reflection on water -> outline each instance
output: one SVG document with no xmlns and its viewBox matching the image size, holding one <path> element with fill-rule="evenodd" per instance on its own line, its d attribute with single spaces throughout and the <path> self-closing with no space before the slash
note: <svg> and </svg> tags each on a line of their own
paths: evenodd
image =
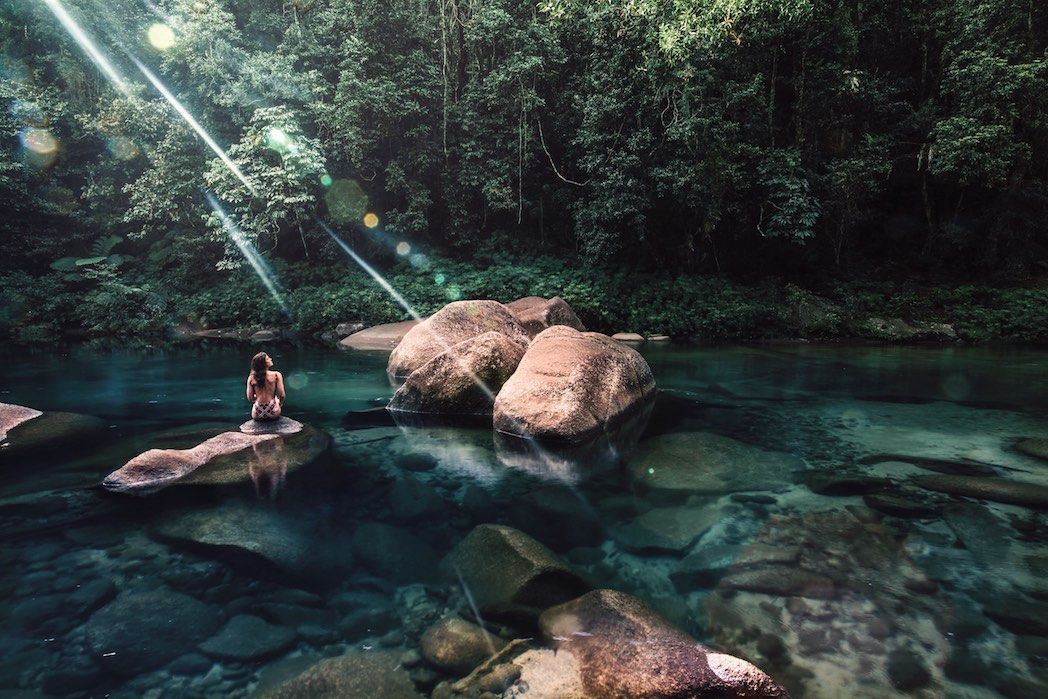
<svg viewBox="0 0 1048 699">
<path fill-rule="evenodd" d="M 137 500 L 95 488 L 104 476 L 150 447 L 188 448 L 245 420 L 242 375 L 248 353 L 226 348 L 149 353 L 69 351 L 82 369 L 77 396 L 70 396 L 63 372 L 70 356 L 56 352 L 7 357 L 8 376 L 0 400 L 52 411 L 81 409 L 84 395 L 105 423 L 105 438 L 6 464 L 0 492 L 0 592 L 5 600 L 0 629 L 0 690 L 36 691 L 58 696 L 246 696 L 273 688 L 325 658 L 337 656 L 359 678 L 381 666 L 412 691 L 428 695 L 443 680 L 464 675 L 420 658 L 421 635 L 448 614 L 490 622 L 481 649 L 535 632 L 487 616 L 491 589 L 476 589 L 477 570 L 440 567 L 441 560 L 478 525 L 497 522 L 533 536 L 591 584 L 635 594 L 703 643 L 756 662 L 799 697 L 1044 696 L 1048 663 L 1048 462 L 1015 447 L 1024 438 L 1048 435 L 1048 353 L 1041 351 L 788 346 L 748 348 L 644 348 L 662 391 L 655 404 L 612 434 L 570 451 L 504 438 L 481 426 L 397 425 L 382 413 L 366 413 L 390 396 L 383 355 L 304 349 L 273 351 L 278 369 L 308 378 L 308 389 L 294 396 L 295 418 L 331 436 L 331 451 L 320 432 L 267 440 L 203 468 L 186 484 Z M 172 621 L 182 630 L 149 639 L 151 655 L 141 656 L 144 633 Z"/>
<path fill-rule="evenodd" d="M 288 469 L 288 459 L 284 451 L 283 437 L 277 436 L 276 438 L 262 442 L 255 443 L 252 448 L 252 454 L 248 462 L 248 471 L 257 496 L 275 500 L 284 483 Z"/>
</svg>

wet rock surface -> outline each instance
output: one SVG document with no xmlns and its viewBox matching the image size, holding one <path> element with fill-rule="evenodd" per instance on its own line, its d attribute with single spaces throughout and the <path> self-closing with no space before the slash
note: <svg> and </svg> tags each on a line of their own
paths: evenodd
<svg viewBox="0 0 1048 699">
<path fill-rule="evenodd" d="M 0 460 L 9 460 L 25 454 L 56 449 L 97 436 L 105 428 L 105 423 L 100 419 L 92 416 L 65 412 L 42 412 L 28 407 L 0 402 Z"/>
<path fill-rule="evenodd" d="M 200 649 L 209 656 L 224 660 L 244 662 L 261 660 L 278 654 L 287 649 L 294 643 L 296 636 L 295 632 L 285 627 L 275 626 L 258 617 L 242 614 L 233 617 L 216 635 L 200 644 Z"/>
<path fill-rule="evenodd" d="M 639 353 L 598 333 L 582 333 L 566 326 L 554 326 L 540 333 L 533 339 L 516 371 L 499 392 L 495 401 L 493 421 L 495 429 L 507 434 L 559 443 L 577 443 L 589 440 L 641 408 L 656 393 L 655 383 L 648 364 Z"/>
<path fill-rule="evenodd" d="M 557 647 L 558 653 L 568 653 L 576 658 L 583 687 L 592 697 L 652 697 L 703 696 L 784 697 L 786 693 L 776 682 L 751 664 L 741 659 L 711 651 L 669 623 L 641 601 L 626 594 L 609 590 L 598 590 L 544 612 L 538 620 L 543 636 Z"/>
<path fill-rule="evenodd" d="M 372 697 L 376 699 L 420 699 L 422 695 L 418 693 L 407 671 L 400 666 L 398 651 L 373 649 L 369 650 L 355 650 L 340 656 L 323 660 L 296 677 L 287 681 L 275 688 L 257 695 L 269 699 L 343 699 L 349 697 Z"/>
<path fill-rule="evenodd" d="M 286 435 L 266 432 L 247 434 L 240 431 L 227 431 L 210 437 L 188 449 L 151 449 L 135 457 L 105 478 L 102 484 L 107 490 L 134 495 L 148 495 L 173 485 L 223 485 L 247 482 L 266 488 L 280 487 L 289 473 L 318 459 L 328 448 L 330 440 L 327 434 L 313 428 L 304 426 Z M 173 438 L 182 441 L 193 438 L 192 434 L 183 434 Z"/>
<path fill-rule="evenodd" d="M 952 495 L 1044 509 L 1048 509 L 1048 486 L 1033 483 L 997 478 L 984 478 L 964 476 L 947 476 L 922 476 L 914 479 L 916 484 L 923 488 Z"/>
<path fill-rule="evenodd" d="M 457 617 L 447 617 L 427 629 L 420 639 L 421 651 L 426 661 L 438 668 L 457 675 L 466 675 L 485 660 L 494 655 L 505 646 L 505 641 L 489 633 L 479 626 Z"/>
<path fill-rule="evenodd" d="M 442 562 L 442 566 L 452 579 L 461 575 L 462 581 L 470 590 L 481 612 L 493 616 L 520 619 L 533 619 L 544 609 L 572 598 L 590 588 L 581 576 L 544 545 L 516 529 L 499 525 L 480 525 L 472 530 Z"/>
<path fill-rule="evenodd" d="M 681 497 L 691 494 L 717 494 L 761 488 L 771 490 L 787 486 L 795 481 L 797 474 L 805 468 L 804 462 L 795 456 L 767 450 L 710 432 L 678 432 L 642 440 L 630 461 L 630 469 L 639 487 L 649 492 L 674 497 Z"/>
<path fill-rule="evenodd" d="M 92 615 L 85 625 L 87 642 L 95 658 L 108 669 L 119 674 L 132 675 L 165 665 L 173 659 L 194 649 L 196 644 L 208 638 L 217 628 L 219 623 L 218 610 L 196 599 L 169 589 L 160 589 L 124 592 Z"/>
<path fill-rule="evenodd" d="M 246 434 L 254 435 L 259 434 L 271 434 L 290 435 L 303 431 L 304 424 L 283 415 L 275 420 L 248 420 L 240 426 L 240 431 Z"/>
</svg>

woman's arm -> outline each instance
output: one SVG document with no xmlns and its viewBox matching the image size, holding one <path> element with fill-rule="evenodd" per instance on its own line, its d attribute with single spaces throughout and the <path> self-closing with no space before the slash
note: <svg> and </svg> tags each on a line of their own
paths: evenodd
<svg viewBox="0 0 1048 699">
<path fill-rule="evenodd" d="M 256 396 L 254 386 L 252 382 L 252 377 L 249 375 L 247 379 L 246 392 L 247 400 L 254 401 Z"/>
<path fill-rule="evenodd" d="M 276 395 L 280 400 L 282 405 L 285 402 L 286 396 L 282 374 L 280 372 L 276 372 Z"/>
</svg>

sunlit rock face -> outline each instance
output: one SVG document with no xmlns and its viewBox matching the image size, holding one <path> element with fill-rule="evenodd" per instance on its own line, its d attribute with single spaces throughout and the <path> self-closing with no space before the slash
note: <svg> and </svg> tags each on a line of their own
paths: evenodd
<svg viewBox="0 0 1048 699">
<path fill-rule="evenodd" d="M 486 414 L 491 412 L 494 395 L 514 372 L 524 354 L 524 347 L 500 332 L 490 331 L 455 344 L 413 371 L 398 389 L 387 407 L 392 411 L 434 414 Z"/>
<path fill-rule="evenodd" d="M 549 327 L 557 325 L 563 325 L 585 332 L 585 327 L 568 303 L 559 297 L 548 299 L 533 296 L 521 298 L 505 305 L 520 322 L 531 338 Z"/>
<path fill-rule="evenodd" d="M 406 379 L 412 372 L 456 344 L 488 332 L 498 332 L 522 348 L 527 348 L 529 340 L 528 333 L 515 317 L 503 304 L 488 300 L 472 300 L 451 303 L 409 331 L 392 352 L 387 367 L 388 373 L 397 380 Z"/>
<path fill-rule="evenodd" d="M 440 564 L 451 579 L 459 579 L 472 596 L 481 612 L 498 618 L 532 620 L 544 609 L 572 598 L 589 589 L 589 585 L 575 571 L 544 545 L 520 531 L 506 526 L 487 524 L 475 527 Z"/>
<path fill-rule="evenodd" d="M 787 697 L 786 692 L 771 678 L 752 664 L 732 656 L 713 652 L 664 619 L 639 599 L 627 594 L 611 590 L 597 590 L 545 611 L 539 618 L 539 625 L 545 639 L 556 646 L 558 654 L 565 651 L 575 658 L 582 684 L 589 697 L 678 697 L 715 696 L 748 698 L 767 697 Z"/>
<path fill-rule="evenodd" d="M 657 391 L 649 365 L 638 352 L 599 333 L 583 333 L 566 326 L 553 326 L 535 337 L 514 374 L 506 383 L 496 398 L 494 412 L 494 427 L 501 432 L 553 442 L 568 443 L 583 442 L 610 428 L 642 406 Z"/>
<path fill-rule="evenodd" d="M 95 417 L 73 413 L 57 412 L 42 412 L 28 407 L 12 404 L 0 403 L 0 460 L 28 452 L 58 448 L 99 433 L 104 426 L 103 421 Z"/>
<path fill-rule="evenodd" d="M 328 434 L 304 425 L 298 432 L 288 435 L 275 434 L 247 434 L 237 431 L 227 431 L 211 437 L 188 449 L 153 448 L 135 457 L 105 478 L 102 485 L 110 491 L 139 495 L 149 494 L 173 485 L 223 485 L 250 481 L 269 490 L 278 489 L 288 473 L 314 460 L 327 450 L 330 442 Z"/>
</svg>

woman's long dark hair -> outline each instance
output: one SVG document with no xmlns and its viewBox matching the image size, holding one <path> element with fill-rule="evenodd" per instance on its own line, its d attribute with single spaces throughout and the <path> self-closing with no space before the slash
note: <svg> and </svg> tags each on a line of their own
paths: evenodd
<svg viewBox="0 0 1048 699">
<path fill-rule="evenodd" d="M 251 362 L 251 366 L 256 389 L 261 389 L 265 387 L 267 378 L 267 363 L 268 355 L 264 352 L 260 352 L 253 357 Z"/>
</svg>

